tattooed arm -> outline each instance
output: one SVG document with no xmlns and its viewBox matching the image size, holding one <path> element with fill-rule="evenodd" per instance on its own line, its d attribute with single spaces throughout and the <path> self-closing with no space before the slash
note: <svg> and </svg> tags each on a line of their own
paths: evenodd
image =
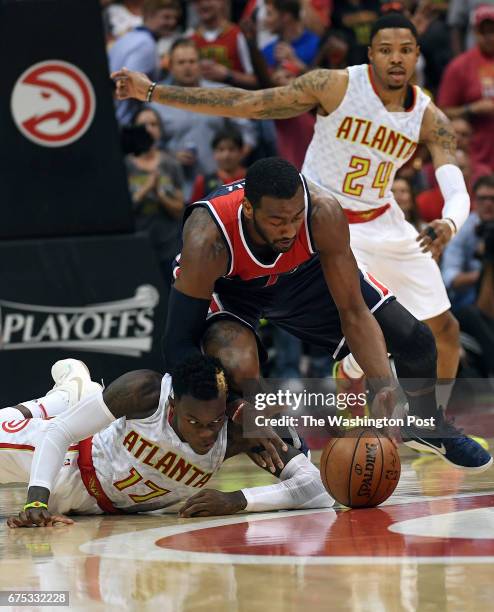
<svg viewBox="0 0 494 612">
<path fill-rule="evenodd" d="M 432 103 L 429 104 L 424 114 L 420 136 L 420 141 L 426 145 L 431 155 L 434 166 L 436 169 L 445 164 L 456 164 L 455 151 L 456 153 L 456 137 L 451 123 L 444 113 Z"/>
<path fill-rule="evenodd" d="M 184 359 L 200 351 L 200 342 L 205 329 L 205 323 L 216 280 L 227 272 L 228 260 L 227 248 L 207 210 L 203 208 L 197 208 L 191 214 L 184 227 L 183 236 L 183 247 L 180 262 L 180 274 L 170 292 L 164 339 L 165 366 L 169 372 Z"/>
<path fill-rule="evenodd" d="M 436 177 L 444 199 L 444 206 L 442 212 L 442 219 L 432 221 L 417 237 L 423 252 L 430 251 L 437 260 L 446 245 L 460 228 L 468 216 L 470 208 L 470 200 L 462 173 L 457 165 L 456 154 L 456 138 L 453 127 L 444 113 L 431 102 L 425 111 L 422 124 L 420 139 L 429 149 L 436 172 Z"/>
<path fill-rule="evenodd" d="M 161 85 L 156 86 L 152 94 L 152 101 L 166 105 L 202 113 L 230 117 L 241 117 L 253 119 L 281 119 L 297 116 L 317 106 L 321 106 L 329 114 L 340 102 L 344 94 L 348 80 L 347 71 L 341 71 L 317 69 L 300 76 L 287 86 L 255 91 L 249 91 L 236 88 L 221 88 L 181 87 Z M 151 83 L 146 75 L 123 69 L 111 74 L 117 85 L 117 99 L 135 98 L 145 101 Z"/>
<path fill-rule="evenodd" d="M 180 292 L 195 298 L 210 300 L 214 289 L 214 285 L 217 279 L 226 274 L 229 256 L 224 240 L 207 210 L 203 207 L 197 207 L 190 215 L 184 226 L 183 233 L 183 247 L 180 262 L 180 274 L 174 285 Z"/>
</svg>

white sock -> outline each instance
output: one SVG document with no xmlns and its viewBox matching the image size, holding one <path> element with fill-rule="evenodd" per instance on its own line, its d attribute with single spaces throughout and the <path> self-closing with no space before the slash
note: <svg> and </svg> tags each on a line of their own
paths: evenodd
<svg viewBox="0 0 494 612">
<path fill-rule="evenodd" d="M 66 410 L 69 406 L 69 392 L 59 389 L 54 389 L 45 396 L 31 402 L 23 403 L 32 413 L 34 418 L 47 418 L 57 416 Z"/>
<path fill-rule="evenodd" d="M 348 378 L 353 379 L 358 379 L 364 376 L 364 372 L 356 361 L 352 354 L 348 354 L 342 361 L 342 365 L 343 371 Z"/>
<path fill-rule="evenodd" d="M 44 419 L 56 416 L 65 411 L 69 406 L 69 395 L 67 391 L 55 389 L 40 399 L 24 401 L 19 404 L 25 407 L 30 411 L 32 418 L 39 418 Z M 25 419 L 26 417 L 16 408 L 11 407 L 0 410 L 0 421 L 16 419 Z"/>
<path fill-rule="evenodd" d="M 21 411 L 16 408 L 12 407 L 7 407 L 0 410 L 0 422 L 15 420 L 23 420 L 26 418 Z"/>
</svg>

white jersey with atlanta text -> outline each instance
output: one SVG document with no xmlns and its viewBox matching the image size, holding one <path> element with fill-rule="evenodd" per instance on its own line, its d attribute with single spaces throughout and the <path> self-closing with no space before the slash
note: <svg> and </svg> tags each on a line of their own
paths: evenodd
<svg viewBox="0 0 494 612">
<path fill-rule="evenodd" d="M 413 87 L 414 100 L 411 108 L 403 112 L 388 112 L 374 89 L 370 67 L 366 64 L 348 67 L 349 80 L 346 93 L 338 108 L 327 116 L 318 116 L 315 126 L 314 135 L 307 151 L 302 171 L 307 178 L 330 191 L 345 209 L 358 211 L 381 207 L 387 204 L 396 205 L 391 190 L 393 179 L 397 170 L 410 159 L 417 147 L 424 112 L 431 99 L 418 87 Z"/>
<path fill-rule="evenodd" d="M 391 191 L 395 174 L 412 156 L 418 145 L 424 113 L 431 99 L 417 86 L 413 86 L 413 103 L 407 111 L 389 112 L 374 89 L 370 67 L 366 65 L 348 67 L 349 79 L 345 96 L 337 109 L 327 116 L 318 116 L 313 137 L 304 161 L 303 172 L 307 178 L 325 189 L 339 201 L 349 222 L 351 247 L 360 268 L 367 271 L 392 290 L 398 301 L 419 320 L 426 320 L 442 314 L 451 307 L 438 266 L 429 253 L 422 253 L 417 240 L 418 230 L 407 222 Z"/>
<path fill-rule="evenodd" d="M 93 437 L 92 458 L 98 479 L 103 489 L 116 508 L 131 512 L 146 511 L 167 507 L 187 498 L 200 490 L 220 467 L 225 456 L 227 440 L 227 422 L 223 426 L 213 447 L 204 455 L 196 454 L 187 443 L 180 440 L 168 421 L 169 406 L 168 399 L 171 392 L 171 376 L 165 375 L 162 382 L 160 402 L 158 408 L 154 414 L 144 419 L 129 419 L 122 417 Z"/>
</svg>

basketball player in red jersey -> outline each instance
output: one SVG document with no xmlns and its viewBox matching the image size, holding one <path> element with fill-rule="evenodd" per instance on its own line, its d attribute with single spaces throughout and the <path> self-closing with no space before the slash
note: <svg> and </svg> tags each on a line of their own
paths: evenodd
<svg viewBox="0 0 494 612">
<path fill-rule="evenodd" d="M 344 70 L 316 70 L 306 73 L 285 87 L 254 91 L 234 89 L 184 89 L 159 85 L 154 87 L 144 75 L 123 70 L 112 75 L 117 81 L 118 98 L 135 97 L 145 101 L 149 93 L 152 101 L 205 113 L 256 119 L 293 117 L 317 107 L 318 115 L 313 138 L 306 155 L 303 171 L 308 180 L 326 190 L 338 199 L 344 209 L 350 224 L 351 245 L 359 265 L 371 271 L 393 290 L 397 297 L 412 314 L 429 325 L 435 337 L 438 350 L 438 374 L 441 379 L 453 379 L 456 375 L 459 356 L 458 324 L 449 311 L 450 305 L 439 270 L 429 253 L 421 253 L 421 247 L 438 255 L 467 218 L 469 211 L 469 196 L 454 157 L 456 142 L 454 132 L 449 121 L 420 88 L 409 85 L 419 54 L 416 31 L 412 23 L 403 16 L 396 14 L 378 19 L 373 26 L 369 54 L 371 65 L 353 66 Z M 420 141 L 429 148 L 445 202 L 442 219 L 432 222 L 428 230 L 419 236 L 410 230 L 392 195 L 391 186 L 396 171 L 410 159 Z"/>
<path fill-rule="evenodd" d="M 400 302 L 418 319 L 427 323 L 437 342 L 439 379 L 452 380 L 456 375 L 459 357 L 458 324 L 449 311 L 450 305 L 438 268 L 430 253 L 437 256 L 467 218 L 470 205 L 468 193 L 454 157 L 456 142 L 454 132 L 447 118 L 418 87 L 409 85 L 419 54 L 415 26 L 401 14 L 391 14 L 377 20 L 373 26 L 369 51 L 370 65 L 354 66 L 345 70 L 315 70 L 303 75 L 285 87 L 254 91 L 234 89 L 185 89 L 154 85 L 143 75 L 123 69 L 111 75 L 117 80 L 117 96 L 121 99 L 132 97 L 205 113 L 254 119 L 294 117 L 317 107 L 318 115 L 313 140 L 307 152 L 303 172 L 308 179 L 337 198 L 344 210 L 350 224 L 351 245 L 360 267 L 369 270 L 394 291 Z M 412 155 L 419 142 L 424 143 L 430 151 L 445 203 L 442 216 L 419 234 L 406 222 L 393 197 L 391 187 L 394 174 Z M 360 377 L 363 364 L 347 357 L 347 375 Z M 451 385 L 443 385 L 438 396 L 440 404 L 446 407 Z"/>
<path fill-rule="evenodd" d="M 304 178 L 291 164 L 280 158 L 266 158 L 249 167 L 245 180 L 226 185 L 186 209 L 182 252 L 175 270 L 176 281 L 171 291 L 165 337 L 167 367 L 202 348 L 206 353 L 217 357 L 228 370 L 237 391 L 241 394 L 246 380 L 259 378 L 259 342 L 255 335 L 258 322 L 263 317 L 301 339 L 329 349 L 337 359 L 352 350 L 384 403 L 393 395 L 388 389 L 393 383 L 387 352 L 394 354 L 398 376 L 409 400 L 410 412 L 416 416 L 436 419 L 437 429 L 432 432 L 409 430 L 403 432 L 407 445 L 424 444 L 449 463 L 467 470 L 480 471 L 490 466 L 493 458 L 479 445 L 445 422 L 435 400 L 436 354 L 434 339 L 428 327 L 413 317 L 394 297 L 388 289 L 368 274 L 359 272 L 350 247 L 348 224 L 339 203 L 329 195 L 311 196 Z"/>
</svg>

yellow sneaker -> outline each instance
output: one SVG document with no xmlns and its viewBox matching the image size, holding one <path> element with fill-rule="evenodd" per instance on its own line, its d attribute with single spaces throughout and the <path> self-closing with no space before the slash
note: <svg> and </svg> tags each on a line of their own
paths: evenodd
<svg viewBox="0 0 494 612">
<path fill-rule="evenodd" d="M 336 385 L 336 391 L 337 395 L 355 394 L 356 396 L 366 393 L 366 388 L 365 375 L 357 379 L 353 379 L 347 376 L 344 371 L 342 365 L 342 361 L 338 361 L 334 363 L 332 375 Z M 348 418 L 369 416 L 370 412 L 367 404 L 363 405 L 351 406 L 347 406 L 340 412 L 344 418 Z"/>
</svg>

